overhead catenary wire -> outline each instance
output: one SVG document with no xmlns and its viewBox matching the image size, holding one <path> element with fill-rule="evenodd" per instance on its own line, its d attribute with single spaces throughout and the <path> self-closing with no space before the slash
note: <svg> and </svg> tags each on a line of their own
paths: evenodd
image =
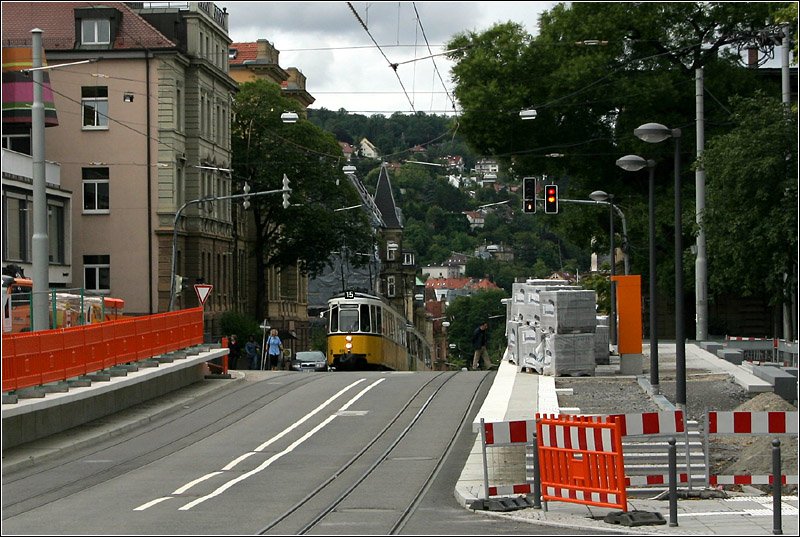
<svg viewBox="0 0 800 537">
<path fill-rule="evenodd" d="M 387 63 L 392 69 L 399 82 L 412 109 L 416 112 L 414 105 L 401 79 L 397 73 L 397 66 L 391 62 L 383 51 L 381 47 L 374 38 L 366 25 L 353 6 L 351 2 L 346 3 L 362 27 L 367 33 L 370 38 L 373 42 L 375 46 L 387 62 Z"/>
</svg>

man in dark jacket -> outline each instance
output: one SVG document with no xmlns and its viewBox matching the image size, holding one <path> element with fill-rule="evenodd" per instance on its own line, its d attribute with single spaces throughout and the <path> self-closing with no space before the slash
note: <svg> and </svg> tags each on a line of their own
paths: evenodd
<svg viewBox="0 0 800 537">
<path fill-rule="evenodd" d="M 491 367 L 491 361 L 487 349 L 488 335 L 487 331 L 488 327 L 488 322 L 484 321 L 474 331 L 472 339 L 474 354 L 472 365 L 472 370 L 477 370 L 481 361 L 486 371 Z"/>
</svg>

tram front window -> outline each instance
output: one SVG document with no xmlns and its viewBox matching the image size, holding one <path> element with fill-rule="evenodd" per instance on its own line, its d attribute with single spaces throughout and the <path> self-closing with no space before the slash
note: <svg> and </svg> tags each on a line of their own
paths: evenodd
<svg viewBox="0 0 800 537">
<path fill-rule="evenodd" d="M 339 314 L 339 329 L 343 332 L 354 332 L 359 330 L 359 315 L 357 309 L 347 309 L 341 308 Z"/>
</svg>

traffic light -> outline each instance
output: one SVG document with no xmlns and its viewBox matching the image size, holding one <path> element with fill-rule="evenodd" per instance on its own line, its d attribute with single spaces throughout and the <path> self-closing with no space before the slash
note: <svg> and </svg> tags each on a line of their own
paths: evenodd
<svg viewBox="0 0 800 537">
<path fill-rule="evenodd" d="M 285 173 L 283 176 L 283 194 L 282 192 L 283 200 L 283 207 L 284 209 L 288 208 L 290 204 L 289 201 L 289 195 L 291 191 L 289 184 L 289 180 Z"/>
<path fill-rule="evenodd" d="M 545 214 L 558 214 L 558 186 L 554 184 L 550 184 L 545 186 Z"/>
<path fill-rule="evenodd" d="M 243 189 L 244 194 L 245 194 L 243 203 L 243 207 L 246 211 L 250 206 L 250 200 L 249 202 L 250 197 L 249 195 L 251 188 L 250 186 L 246 181 L 243 187 Z"/>
<path fill-rule="evenodd" d="M 183 285 L 184 277 L 181 276 L 176 274 L 175 276 L 174 287 L 174 294 L 175 296 L 180 295 L 182 290 L 183 290 Z"/>
<path fill-rule="evenodd" d="M 536 202 L 535 193 L 536 181 L 534 177 L 525 177 L 523 180 L 523 212 L 528 213 L 536 213 Z"/>
</svg>

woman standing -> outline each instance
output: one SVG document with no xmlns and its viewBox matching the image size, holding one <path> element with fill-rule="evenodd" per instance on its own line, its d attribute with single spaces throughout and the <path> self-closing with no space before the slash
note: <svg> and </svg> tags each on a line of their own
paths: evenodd
<svg viewBox="0 0 800 537">
<path fill-rule="evenodd" d="M 279 338 L 277 329 L 271 329 L 269 338 L 267 340 L 267 348 L 268 360 L 266 370 L 275 370 L 279 363 L 283 348 L 281 339 Z"/>
</svg>

